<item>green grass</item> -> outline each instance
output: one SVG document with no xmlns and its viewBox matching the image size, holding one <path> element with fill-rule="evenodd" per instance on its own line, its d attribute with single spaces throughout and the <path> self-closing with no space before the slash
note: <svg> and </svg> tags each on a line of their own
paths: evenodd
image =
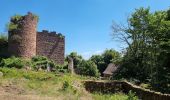
<svg viewBox="0 0 170 100">
<path fill-rule="evenodd" d="M 8 86 L 16 87 L 18 88 L 14 90 L 11 92 L 18 92 L 16 91 L 15 90 L 24 90 L 24 92 L 19 94 L 22 95 L 30 95 L 47 96 L 52 97 L 63 100 L 72 100 L 78 100 L 82 99 L 87 100 L 126 100 L 127 98 L 128 97 L 124 94 L 118 93 L 120 94 L 102 94 L 98 93 L 92 94 L 87 92 L 84 88 L 82 81 L 87 80 L 98 80 L 95 78 L 87 77 L 76 75 L 72 75 L 68 73 L 66 74 L 52 73 L 40 71 L 36 72 L 37 71 L 27 71 L 23 69 L 7 68 L 0 68 L 0 71 L 4 73 L 3 77 L 0 77 L 0 87 L 3 86 Z"/>
<path fill-rule="evenodd" d="M 105 94 L 96 93 L 92 94 L 92 97 L 96 100 L 127 100 L 128 96 L 124 94 L 120 93 L 117 93 L 113 95 L 114 94 Z"/>
</svg>

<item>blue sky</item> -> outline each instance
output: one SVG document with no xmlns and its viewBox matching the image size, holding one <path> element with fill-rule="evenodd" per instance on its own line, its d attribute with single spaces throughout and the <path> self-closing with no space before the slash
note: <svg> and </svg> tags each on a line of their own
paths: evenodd
<svg viewBox="0 0 170 100">
<path fill-rule="evenodd" d="M 113 20 L 118 23 L 126 24 L 126 20 L 129 15 L 133 12 L 135 8 L 144 7 L 150 7 L 151 11 L 160 10 L 167 10 L 170 6 L 170 0 L 0 0 L 0 32 L 6 32 L 5 28 L 5 24 L 9 22 L 10 17 L 16 14 L 24 15 L 29 11 L 37 14 L 40 18 L 38 26 L 38 31 L 44 30 L 54 31 L 62 33 L 66 38 L 66 55 L 73 51 L 77 52 L 87 59 L 93 54 L 99 54 L 107 48 L 109 49 L 112 48 L 116 50 L 121 51 L 122 47 L 125 47 L 125 45 L 118 41 L 113 41 L 111 35 L 112 32 L 111 27 Z"/>
</svg>

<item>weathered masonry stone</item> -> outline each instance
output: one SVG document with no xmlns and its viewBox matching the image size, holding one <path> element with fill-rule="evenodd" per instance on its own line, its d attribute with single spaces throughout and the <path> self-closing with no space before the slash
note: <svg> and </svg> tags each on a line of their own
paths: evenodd
<svg viewBox="0 0 170 100">
<path fill-rule="evenodd" d="M 86 81 L 84 82 L 85 88 L 86 90 L 90 92 L 94 92 L 109 93 L 122 92 L 127 93 L 131 90 L 136 93 L 136 95 L 140 98 L 138 99 L 145 100 L 170 100 L 170 94 L 164 94 L 157 92 L 146 89 L 140 88 L 142 87 L 137 86 L 125 81 L 107 81 L 109 82 L 103 81 Z"/>
<path fill-rule="evenodd" d="M 38 19 L 31 13 L 26 14 L 28 15 L 22 16 L 22 19 L 17 22 L 20 25 L 19 28 L 9 31 L 8 40 L 8 50 L 10 54 L 18 57 L 29 58 L 31 58 L 36 55 L 45 56 L 51 60 L 59 64 L 64 64 L 65 46 L 65 37 L 60 34 L 56 34 L 56 32 L 49 32 L 45 30 L 44 30 L 41 32 L 37 32 L 37 21 Z"/>
<path fill-rule="evenodd" d="M 58 64 L 62 64 L 64 63 L 64 59 L 65 43 L 65 39 L 64 37 L 60 37 L 57 33 L 56 35 L 56 32 L 49 32 L 44 30 L 41 32 L 37 32 L 37 52 L 36 50 L 37 55 L 44 56 L 45 56 L 54 61 L 58 63 Z"/>
<path fill-rule="evenodd" d="M 30 58 L 36 55 L 36 35 L 37 19 L 31 14 L 33 13 L 28 13 L 28 15 L 23 16 L 23 18 L 18 24 L 22 25 L 23 26 L 18 29 L 14 31 L 9 31 L 9 35 L 8 40 L 9 43 L 8 50 L 10 54 L 16 56 L 26 58 Z"/>
</svg>

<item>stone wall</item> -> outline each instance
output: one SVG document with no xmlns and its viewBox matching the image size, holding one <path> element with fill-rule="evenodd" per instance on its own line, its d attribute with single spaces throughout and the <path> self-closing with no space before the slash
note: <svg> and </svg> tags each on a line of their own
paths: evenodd
<svg viewBox="0 0 170 100">
<path fill-rule="evenodd" d="M 95 92 L 106 93 L 110 93 L 121 92 L 122 91 L 123 93 L 122 89 L 123 91 L 122 82 L 114 81 L 116 82 L 103 82 L 89 81 L 85 81 L 84 84 L 86 90 L 90 92 Z"/>
<path fill-rule="evenodd" d="M 37 44 L 36 54 L 41 56 L 45 56 L 59 64 L 64 64 L 64 60 L 65 46 L 65 38 L 60 36 L 59 34 L 56 34 L 56 32 L 49 32 L 45 30 L 41 31 L 43 32 L 37 32 L 37 42 L 36 46 Z"/>
<path fill-rule="evenodd" d="M 37 22 L 37 18 L 33 17 L 35 16 L 31 14 L 33 13 L 29 13 L 26 15 L 21 17 L 24 19 L 22 19 L 15 24 L 21 25 L 18 28 L 13 30 L 9 31 L 8 40 L 9 44 L 8 45 L 8 50 L 10 54 L 18 57 L 29 58 L 30 58 L 36 55 L 36 32 Z"/>
<path fill-rule="evenodd" d="M 141 88 L 141 87 L 131 84 L 132 83 L 121 81 L 123 82 L 119 81 L 105 82 L 103 82 L 89 81 L 85 81 L 84 84 L 87 91 L 92 92 L 97 92 L 106 93 L 110 92 L 108 93 L 113 93 L 119 91 L 117 92 L 121 91 L 120 92 L 128 93 L 131 89 L 134 92 L 136 92 L 136 94 L 140 99 L 145 100 L 170 100 L 170 94 L 164 94 L 156 92 Z"/>
<path fill-rule="evenodd" d="M 24 16 L 20 16 L 19 20 L 17 19 L 12 19 L 11 17 L 11 23 L 17 24 L 17 28 L 15 29 L 9 30 L 8 41 L 8 50 L 10 55 L 13 55 L 19 57 L 27 58 L 31 58 L 36 55 L 45 56 L 50 59 L 59 64 L 64 64 L 65 43 L 65 37 L 60 34 L 56 34 L 56 32 L 51 32 L 45 31 L 45 30 L 41 32 L 37 32 L 36 27 L 37 29 L 37 20 L 36 16 L 31 13 L 28 13 L 28 14 Z M 19 21 L 16 21 L 17 20 Z"/>
</svg>

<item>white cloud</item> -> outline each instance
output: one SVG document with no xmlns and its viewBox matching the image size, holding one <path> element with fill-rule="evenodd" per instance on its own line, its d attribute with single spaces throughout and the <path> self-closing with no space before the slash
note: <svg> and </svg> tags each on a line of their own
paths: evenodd
<svg viewBox="0 0 170 100">
<path fill-rule="evenodd" d="M 90 51 L 81 53 L 81 54 L 83 57 L 83 58 L 87 60 L 88 59 L 93 55 L 98 55 L 102 54 L 104 50 L 99 50 L 92 52 Z"/>
</svg>

